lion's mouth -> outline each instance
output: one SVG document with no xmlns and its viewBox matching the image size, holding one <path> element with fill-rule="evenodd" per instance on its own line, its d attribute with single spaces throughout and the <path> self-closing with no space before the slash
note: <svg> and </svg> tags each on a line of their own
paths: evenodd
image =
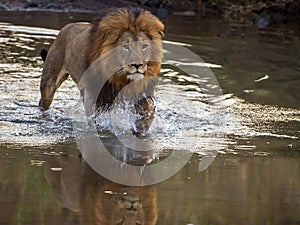
<svg viewBox="0 0 300 225">
<path fill-rule="evenodd" d="M 131 81 L 137 81 L 142 80 L 145 76 L 145 74 L 141 73 L 135 73 L 127 75 L 127 79 Z"/>
</svg>

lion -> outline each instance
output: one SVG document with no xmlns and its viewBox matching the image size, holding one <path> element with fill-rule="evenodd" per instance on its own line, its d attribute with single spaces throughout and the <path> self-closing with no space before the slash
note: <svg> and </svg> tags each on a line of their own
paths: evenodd
<svg viewBox="0 0 300 225">
<path fill-rule="evenodd" d="M 153 97 L 154 87 L 159 77 L 163 53 L 161 41 L 164 35 L 164 25 L 159 19 L 148 11 L 138 8 L 119 8 L 106 11 L 97 19 L 92 23 L 85 23 L 79 22 L 69 24 L 62 28 L 48 52 L 44 50 L 41 53 L 44 63 L 40 85 L 41 97 L 39 103 L 39 107 L 45 110 L 49 108 L 52 102 L 55 92 L 64 81 L 70 76 L 79 88 L 88 116 L 98 110 L 109 110 L 119 95 L 135 100 L 136 113 L 141 116 L 137 123 L 137 130 L 143 131 L 148 129 L 154 117 L 155 107 L 155 102 Z"/>
</svg>

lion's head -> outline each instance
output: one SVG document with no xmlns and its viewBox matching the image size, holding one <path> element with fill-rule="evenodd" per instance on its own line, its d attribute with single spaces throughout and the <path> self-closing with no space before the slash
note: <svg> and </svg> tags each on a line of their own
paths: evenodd
<svg viewBox="0 0 300 225">
<path fill-rule="evenodd" d="M 161 40 L 163 33 L 164 26 L 160 20 L 149 12 L 139 8 L 121 8 L 121 9 L 105 12 L 99 19 L 94 22 L 90 35 L 90 46 L 88 56 L 88 65 L 90 65 L 100 58 L 101 69 L 103 74 L 108 78 L 112 88 L 120 90 L 133 81 L 135 81 L 134 90 L 139 92 L 147 85 L 148 81 L 152 78 L 158 77 L 160 72 L 161 62 L 163 55 Z"/>
<path fill-rule="evenodd" d="M 92 201 L 88 202 L 83 202 L 83 207 L 89 207 L 82 210 L 90 210 L 92 206 L 94 212 L 90 211 L 86 215 L 84 223 L 86 224 L 90 222 L 93 224 L 122 225 L 155 225 L 157 221 L 156 191 L 156 188 L 153 186 L 139 187 L 128 187 L 108 182 L 105 190 L 100 190 L 104 193 L 95 200 L 95 196 L 86 196 L 86 201 L 88 197 L 93 197 Z M 94 215 L 94 219 L 91 221 L 91 219 Z"/>
</svg>

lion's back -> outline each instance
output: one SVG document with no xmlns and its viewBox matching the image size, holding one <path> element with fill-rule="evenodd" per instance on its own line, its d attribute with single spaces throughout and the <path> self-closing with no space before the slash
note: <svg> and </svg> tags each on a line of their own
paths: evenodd
<svg viewBox="0 0 300 225">
<path fill-rule="evenodd" d="M 82 45 L 86 42 L 88 41 L 88 37 L 90 28 L 91 28 L 91 24 L 89 23 L 78 22 L 76 23 L 71 23 L 64 26 L 60 31 L 58 35 L 56 41 L 58 42 L 62 42 L 60 43 L 65 45 L 60 47 L 65 47 L 66 49 L 83 47 Z"/>
<path fill-rule="evenodd" d="M 78 23 L 72 23 L 68 24 L 61 29 L 54 43 L 50 50 L 52 54 L 55 54 L 57 59 L 64 61 L 64 68 L 68 74 L 70 74 L 72 78 L 77 83 L 85 70 L 86 54 L 88 52 L 89 42 L 89 36 L 91 25 L 90 23 L 76 22 Z"/>
</svg>

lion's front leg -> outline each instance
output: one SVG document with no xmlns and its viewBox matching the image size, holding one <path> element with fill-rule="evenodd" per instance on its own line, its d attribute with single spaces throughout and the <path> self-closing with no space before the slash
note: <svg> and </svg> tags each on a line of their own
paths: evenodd
<svg viewBox="0 0 300 225">
<path fill-rule="evenodd" d="M 156 107 L 154 98 L 152 96 L 148 96 L 139 100 L 135 105 L 135 107 L 137 114 L 141 117 L 135 121 L 135 127 L 134 134 L 137 135 L 144 135 L 149 129 L 155 116 L 154 117 Z"/>
</svg>

